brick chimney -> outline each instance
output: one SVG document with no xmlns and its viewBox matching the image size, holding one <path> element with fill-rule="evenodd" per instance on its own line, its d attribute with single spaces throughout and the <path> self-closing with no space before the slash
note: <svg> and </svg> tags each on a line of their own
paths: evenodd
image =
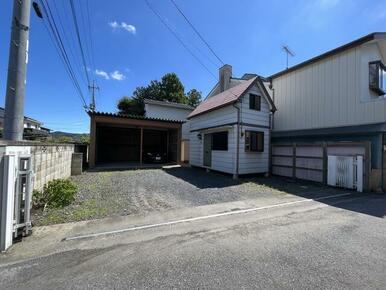
<svg viewBox="0 0 386 290">
<path fill-rule="evenodd" d="M 230 88 L 230 79 L 232 76 L 232 66 L 228 64 L 226 64 L 220 68 L 219 71 L 219 80 L 220 92 L 222 92 Z"/>
</svg>

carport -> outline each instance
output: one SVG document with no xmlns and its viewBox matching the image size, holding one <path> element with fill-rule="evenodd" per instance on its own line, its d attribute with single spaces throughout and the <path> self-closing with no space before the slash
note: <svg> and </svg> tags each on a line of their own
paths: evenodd
<svg viewBox="0 0 386 290">
<path fill-rule="evenodd" d="M 181 137 L 181 126 L 183 122 L 179 121 L 155 118 L 149 118 L 144 116 L 116 114 L 110 113 L 89 111 L 88 113 L 91 119 L 90 138 L 90 150 L 89 159 L 90 167 L 100 166 L 121 167 L 139 167 L 146 166 L 146 160 L 145 155 L 149 152 L 162 152 L 165 156 L 164 163 L 180 163 Z"/>
</svg>

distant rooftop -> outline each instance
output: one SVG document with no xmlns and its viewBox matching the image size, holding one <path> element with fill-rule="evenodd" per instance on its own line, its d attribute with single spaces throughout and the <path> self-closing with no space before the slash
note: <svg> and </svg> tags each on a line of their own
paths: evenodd
<svg viewBox="0 0 386 290">
<path fill-rule="evenodd" d="M 162 101 L 150 99 L 144 99 L 144 103 L 147 104 L 151 104 L 163 106 L 178 108 L 183 109 L 190 110 L 194 110 L 194 107 L 191 106 L 186 104 L 179 103 L 166 101 Z"/>
<path fill-rule="evenodd" d="M 27 116 L 24 116 L 25 121 L 26 120 L 30 120 L 29 121 L 37 123 L 41 125 L 43 124 L 42 122 Z M 0 107 L 0 111 L 6 112 L 4 111 L 6 110 L 2 107 Z"/>
</svg>

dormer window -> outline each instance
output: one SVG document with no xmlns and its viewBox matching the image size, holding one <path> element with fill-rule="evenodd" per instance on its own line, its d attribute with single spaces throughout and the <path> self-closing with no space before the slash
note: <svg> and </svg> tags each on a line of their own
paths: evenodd
<svg viewBox="0 0 386 290">
<path fill-rule="evenodd" d="M 380 96 L 386 94 L 386 66 L 380 61 L 369 62 L 369 88 Z"/>
</svg>

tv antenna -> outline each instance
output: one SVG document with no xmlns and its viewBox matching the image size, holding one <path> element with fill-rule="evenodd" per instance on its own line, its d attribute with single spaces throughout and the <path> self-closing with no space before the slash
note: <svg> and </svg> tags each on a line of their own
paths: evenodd
<svg viewBox="0 0 386 290">
<path fill-rule="evenodd" d="M 289 56 L 294 57 L 295 55 L 295 53 L 290 49 L 288 45 L 282 45 L 282 49 L 286 54 L 286 69 L 288 69 L 289 65 Z"/>
</svg>

